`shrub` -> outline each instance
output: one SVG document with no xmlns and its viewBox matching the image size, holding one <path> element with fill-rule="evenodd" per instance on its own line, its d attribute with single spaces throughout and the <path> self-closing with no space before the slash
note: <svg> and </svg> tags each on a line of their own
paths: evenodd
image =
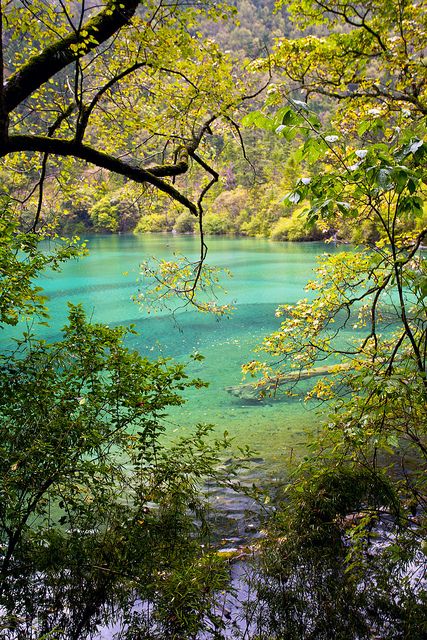
<svg viewBox="0 0 427 640">
<path fill-rule="evenodd" d="M 167 231 L 171 230 L 170 224 L 168 218 L 166 214 L 154 213 L 154 214 L 143 216 L 139 221 L 135 228 L 134 233 L 145 233 Z"/>
<path fill-rule="evenodd" d="M 313 240 L 321 238 L 321 234 L 317 228 L 308 226 L 306 216 L 299 210 L 297 210 L 292 213 L 291 217 L 285 218 L 280 218 L 274 225 L 271 231 L 271 239 L 279 241 L 304 241 Z"/>
<path fill-rule="evenodd" d="M 248 191 L 243 187 L 240 186 L 235 189 L 221 192 L 212 203 L 212 210 L 215 214 L 219 214 L 230 220 L 237 218 L 241 212 L 246 207 L 248 199 Z"/>
<path fill-rule="evenodd" d="M 188 212 L 186 210 L 180 214 L 176 220 L 173 228 L 175 232 L 180 233 L 193 233 L 195 225 L 196 220 L 195 216 Z"/>
<path fill-rule="evenodd" d="M 223 235 L 232 232 L 233 230 L 227 217 L 226 214 L 213 213 L 209 213 L 204 217 L 203 226 L 205 234 L 219 235 Z"/>
<path fill-rule="evenodd" d="M 260 211 L 259 213 L 254 216 L 248 221 L 242 222 L 240 228 L 242 234 L 253 237 L 268 237 L 270 234 L 271 224 L 271 220 L 269 216 L 264 211 Z"/>
<path fill-rule="evenodd" d="M 108 194 L 100 200 L 89 209 L 89 215 L 93 222 L 94 228 L 97 231 L 105 231 L 114 232 L 118 231 L 119 224 L 118 220 L 119 214 L 117 206 L 111 202 L 111 198 Z"/>
</svg>

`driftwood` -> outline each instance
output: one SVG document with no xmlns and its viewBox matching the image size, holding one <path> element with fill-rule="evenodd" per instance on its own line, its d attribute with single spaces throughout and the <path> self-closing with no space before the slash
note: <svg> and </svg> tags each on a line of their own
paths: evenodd
<svg viewBox="0 0 427 640">
<path fill-rule="evenodd" d="M 257 382 L 243 384 L 230 386 L 225 387 L 225 390 L 232 395 L 243 400 L 255 401 L 266 395 L 271 395 L 281 386 L 291 383 L 296 383 L 304 379 L 308 379 L 316 377 L 330 375 L 337 372 L 347 370 L 350 366 L 341 364 L 325 365 L 306 370 L 294 371 L 287 373 L 278 375 L 277 377 L 263 379 Z"/>
</svg>

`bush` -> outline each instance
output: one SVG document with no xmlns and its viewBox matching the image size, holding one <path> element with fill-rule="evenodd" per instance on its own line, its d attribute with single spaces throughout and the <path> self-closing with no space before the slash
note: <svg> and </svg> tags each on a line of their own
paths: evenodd
<svg viewBox="0 0 427 640">
<path fill-rule="evenodd" d="M 166 214 L 155 213 L 150 215 L 145 216 L 140 219 L 134 230 L 134 234 L 166 231 L 170 231 L 171 229 L 170 223 Z"/>
<path fill-rule="evenodd" d="M 229 220 L 233 220 L 239 216 L 240 214 L 246 207 L 248 199 L 248 191 L 243 187 L 240 186 L 235 189 L 228 191 L 222 191 L 212 203 L 212 210 L 215 214 L 219 214 Z"/>
<path fill-rule="evenodd" d="M 406 541 L 406 552 L 382 543 L 373 549 L 369 542 L 379 536 L 402 543 L 399 500 L 392 482 L 383 473 L 374 473 L 362 467 L 346 465 L 339 468 L 332 464 L 314 475 L 310 473 L 297 478 L 293 488 L 286 495 L 287 502 L 282 510 L 278 509 L 270 525 L 270 535 L 262 545 L 256 607 L 262 629 L 261 638 L 285 638 L 289 640 L 368 640 L 372 638 L 386 638 L 420 640 L 426 636 L 426 592 L 412 580 L 401 579 L 408 571 L 408 561 L 413 543 L 409 535 Z"/>
<path fill-rule="evenodd" d="M 374 243 L 379 240 L 380 234 L 378 229 L 375 223 L 371 220 L 367 220 L 351 229 L 350 240 L 351 244 L 369 244 Z"/>
<path fill-rule="evenodd" d="M 196 220 L 195 216 L 188 212 L 184 210 L 178 217 L 175 223 L 173 228 L 175 232 L 180 233 L 193 233 L 195 225 Z"/>
<path fill-rule="evenodd" d="M 225 213 L 223 214 L 213 213 L 209 213 L 204 217 L 203 224 L 203 229 L 206 234 L 217 235 L 223 235 L 232 232 L 233 230 L 230 224 L 230 222 Z"/>
<path fill-rule="evenodd" d="M 112 203 L 109 194 L 100 200 L 89 209 L 89 215 L 93 222 L 94 228 L 97 231 L 104 231 L 115 232 L 119 230 L 119 224 L 118 220 L 119 216 L 118 207 Z"/>
<path fill-rule="evenodd" d="M 164 359 L 150 360 L 124 347 L 128 329 L 88 323 L 82 308 L 70 306 L 69 324 L 63 330 L 63 339 L 52 344 L 24 335 L 18 359 L 13 352 L 0 356 L 0 423 L 3 429 L 0 444 L 0 491 L 2 496 L 0 526 L 0 626 L 3 639 L 52 637 L 74 640 L 92 637 L 100 624 L 120 624 L 120 637 L 195 638 L 198 632 L 217 618 L 217 593 L 227 587 L 228 574 L 224 562 L 200 544 L 206 544 L 205 529 L 197 527 L 196 516 L 203 519 L 204 500 L 198 489 L 203 478 L 215 475 L 226 441 L 207 442 L 210 426 L 199 425 L 194 433 L 163 446 L 164 410 L 183 403 L 180 392 L 190 386 L 203 387 L 201 380 L 189 380 L 183 364 L 172 364 Z M 147 630 L 147 635 L 133 634 L 132 625 Z"/>
<path fill-rule="evenodd" d="M 253 237 L 268 237 L 270 234 L 271 224 L 271 220 L 269 216 L 264 214 L 266 213 L 262 211 L 250 218 L 250 220 L 242 222 L 240 228 L 242 234 Z"/>
<path fill-rule="evenodd" d="M 297 210 L 292 213 L 291 217 L 285 218 L 280 218 L 273 226 L 270 236 L 272 240 L 281 241 L 306 241 L 319 239 L 322 237 L 321 234 L 317 228 L 308 226 L 306 216 L 299 210 Z"/>
</svg>

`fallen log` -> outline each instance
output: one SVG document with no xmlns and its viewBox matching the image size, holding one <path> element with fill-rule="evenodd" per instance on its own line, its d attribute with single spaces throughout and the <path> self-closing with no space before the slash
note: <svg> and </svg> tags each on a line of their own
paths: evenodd
<svg viewBox="0 0 427 640">
<path fill-rule="evenodd" d="M 345 364 L 335 364 L 333 365 L 325 365 L 308 369 L 285 373 L 273 378 L 271 377 L 263 379 L 257 382 L 247 383 L 225 387 L 225 390 L 232 395 L 241 399 L 253 401 L 260 400 L 260 397 L 273 394 L 279 387 L 289 383 L 298 383 L 300 380 L 329 375 L 349 369 L 349 365 Z"/>
</svg>

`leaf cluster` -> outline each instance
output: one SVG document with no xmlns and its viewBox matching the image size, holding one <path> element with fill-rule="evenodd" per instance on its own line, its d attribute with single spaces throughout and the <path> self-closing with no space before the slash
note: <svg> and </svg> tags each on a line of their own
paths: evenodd
<svg viewBox="0 0 427 640">
<path fill-rule="evenodd" d="M 69 322 L 63 330 L 63 340 L 50 344 L 28 336 L 19 344 L 19 352 L 0 356 L 0 426 L 1 430 L 0 465 L 1 607 L 4 638 L 38 637 L 44 633 L 58 633 L 61 638 L 81 638 L 93 633 L 99 624 L 111 624 L 118 606 L 122 638 L 138 620 L 140 627 L 157 628 L 177 639 L 184 631 L 192 637 L 210 619 L 216 591 L 226 585 L 226 575 L 218 558 L 210 552 L 202 553 L 204 511 L 200 485 L 206 475 L 214 474 L 227 440 L 206 442 L 211 427 L 200 424 L 192 434 L 165 448 L 162 440 L 166 407 L 182 404 L 181 391 L 190 386 L 201 387 L 201 381 L 188 379 L 182 365 L 174 365 L 165 360 L 151 361 L 124 347 L 125 328 L 89 324 L 81 307 L 70 307 Z M 149 603 L 149 608 L 136 604 L 142 601 Z"/>
</svg>

